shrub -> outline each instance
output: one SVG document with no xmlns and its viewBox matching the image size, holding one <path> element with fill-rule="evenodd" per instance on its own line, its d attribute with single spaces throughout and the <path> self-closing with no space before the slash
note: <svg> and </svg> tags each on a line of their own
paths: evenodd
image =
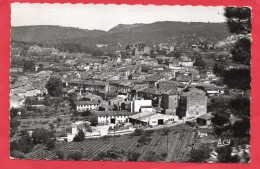
<svg viewBox="0 0 260 169">
<path fill-rule="evenodd" d="M 138 143 L 143 144 L 141 145 L 145 145 L 148 144 L 151 140 L 151 138 L 147 137 L 145 135 L 141 136 L 138 140 Z"/>
<path fill-rule="evenodd" d="M 138 161 L 138 157 L 139 158 L 141 154 L 137 152 L 128 152 L 127 160 L 128 159 L 130 161 Z"/>
<path fill-rule="evenodd" d="M 72 152 L 74 153 L 70 153 L 67 158 L 69 160 L 73 160 L 77 161 L 81 159 L 82 157 L 82 153 L 80 152 Z"/>
<path fill-rule="evenodd" d="M 166 153 L 161 153 L 161 155 L 163 158 L 167 157 L 168 154 Z"/>
<path fill-rule="evenodd" d="M 143 129 L 136 129 L 134 133 L 136 136 L 141 135 L 145 132 L 144 131 Z"/>
<path fill-rule="evenodd" d="M 46 146 L 47 150 L 50 150 L 55 149 L 55 141 L 51 139 L 50 139 L 46 142 Z"/>
<path fill-rule="evenodd" d="M 101 152 L 93 159 L 96 160 L 105 160 L 107 156 L 106 152 Z"/>
<path fill-rule="evenodd" d="M 154 133 L 154 130 L 147 130 L 146 132 L 145 130 L 145 135 L 149 137 L 150 136 Z"/>
<path fill-rule="evenodd" d="M 210 157 L 210 153 L 212 150 L 210 148 L 206 147 L 202 147 L 198 149 L 193 149 L 190 154 L 190 158 L 189 161 L 194 162 L 204 162 Z"/>
<path fill-rule="evenodd" d="M 54 153 L 56 154 L 56 158 L 62 160 L 64 159 L 64 153 L 60 150 L 58 150 Z"/>
<path fill-rule="evenodd" d="M 144 157 L 145 161 L 152 162 L 157 161 L 158 160 L 158 156 L 154 154 L 156 153 L 151 151 Z"/>
</svg>

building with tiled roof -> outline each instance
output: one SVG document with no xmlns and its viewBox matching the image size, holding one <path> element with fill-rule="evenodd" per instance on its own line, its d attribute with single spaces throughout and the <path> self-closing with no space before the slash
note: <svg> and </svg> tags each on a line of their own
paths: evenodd
<svg viewBox="0 0 260 169">
<path fill-rule="evenodd" d="M 99 104 L 99 102 L 97 101 L 77 101 L 75 102 L 76 108 L 76 110 L 79 112 L 84 112 L 82 111 L 97 109 Z"/>
</svg>

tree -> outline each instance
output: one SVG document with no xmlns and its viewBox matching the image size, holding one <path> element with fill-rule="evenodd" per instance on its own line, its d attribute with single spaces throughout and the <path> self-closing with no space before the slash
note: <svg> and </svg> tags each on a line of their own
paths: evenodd
<svg viewBox="0 0 260 169">
<path fill-rule="evenodd" d="M 250 69 L 232 69 L 228 70 L 225 70 L 223 73 L 223 80 L 224 84 L 228 85 L 228 88 L 234 88 L 239 89 L 246 90 L 251 88 L 250 84 L 251 82 Z"/>
<path fill-rule="evenodd" d="M 26 97 L 26 98 L 24 102 L 25 107 L 26 106 L 30 105 L 34 105 L 38 104 L 38 99 L 35 97 Z"/>
<path fill-rule="evenodd" d="M 173 56 L 178 59 L 180 58 L 181 54 L 178 50 L 177 50 L 173 52 Z"/>
<path fill-rule="evenodd" d="M 210 148 L 206 147 L 201 147 L 198 149 L 192 149 L 190 155 L 190 157 L 189 161 L 192 162 L 204 162 L 210 157 L 210 153 L 212 150 Z"/>
<path fill-rule="evenodd" d="M 32 137 L 33 141 L 35 144 L 39 144 L 43 143 L 45 144 L 50 138 L 50 132 L 48 130 L 44 129 L 37 129 L 33 132 Z"/>
<path fill-rule="evenodd" d="M 144 158 L 145 161 L 149 162 L 153 162 L 157 161 L 159 157 L 157 157 L 159 156 L 155 154 L 157 153 L 150 151 L 148 153 Z"/>
<path fill-rule="evenodd" d="M 46 146 L 47 150 L 51 150 L 55 149 L 55 141 L 51 139 L 50 139 L 46 142 Z"/>
<path fill-rule="evenodd" d="M 203 68 L 207 65 L 206 64 L 201 56 L 200 55 L 196 57 L 195 61 L 194 66 L 197 66 Z"/>
<path fill-rule="evenodd" d="M 16 117 L 19 111 L 19 109 L 15 108 L 12 107 L 10 110 L 10 118 L 12 119 Z"/>
<path fill-rule="evenodd" d="M 248 7 L 226 7 L 224 13 L 225 18 L 226 16 L 227 25 L 231 33 L 242 34 L 247 34 L 251 33 L 252 26 L 251 23 L 251 9 Z"/>
<path fill-rule="evenodd" d="M 219 76 L 221 76 L 223 73 L 225 67 L 223 67 L 225 66 L 219 63 L 215 63 L 214 67 L 213 68 L 213 73 Z"/>
<path fill-rule="evenodd" d="M 118 110 L 118 106 L 116 104 L 115 106 L 114 104 L 113 111 L 117 111 Z"/>
<path fill-rule="evenodd" d="M 18 140 L 18 142 L 19 150 L 24 153 L 28 153 L 31 152 L 32 148 L 33 150 L 33 143 L 31 137 L 27 134 L 26 136 L 22 136 L 22 138 Z"/>
<path fill-rule="evenodd" d="M 231 33 L 247 35 L 249 35 L 251 32 L 252 27 L 251 22 L 251 17 L 252 19 L 251 13 L 251 9 L 248 7 L 226 7 L 225 10 L 224 15 L 226 18 L 228 28 Z M 251 40 L 245 36 L 242 36 L 244 37 L 238 39 L 231 51 L 232 56 L 233 60 L 244 64 L 250 65 L 251 53 Z"/>
<path fill-rule="evenodd" d="M 233 136 L 236 137 L 242 138 L 246 137 L 250 137 L 250 120 L 248 119 L 244 119 L 240 121 L 236 121 L 234 125 L 232 127 Z"/>
<path fill-rule="evenodd" d="M 90 116 L 91 115 L 91 111 L 89 110 L 85 110 L 87 111 L 82 112 L 82 116 Z"/>
<path fill-rule="evenodd" d="M 240 118 L 245 119 L 249 119 L 250 117 L 250 98 L 248 97 L 243 98 L 239 97 L 238 97 L 234 99 L 230 102 L 230 106 L 233 110 L 234 108 L 234 114 Z"/>
<path fill-rule="evenodd" d="M 77 94 L 73 92 L 71 93 L 69 93 L 68 96 L 69 98 L 68 99 L 70 106 L 72 110 L 76 110 L 76 106 L 75 101 L 77 101 Z"/>
<path fill-rule="evenodd" d="M 244 38 L 238 39 L 234 46 L 231 50 L 232 58 L 234 61 L 239 62 L 243 64 L 250 65 L 251 57 L 251 40 L 245 37 Z"/>
<path fill-rule="evenodd" d="M 85 135 L 82 129 L 80 129 L 77 135 L 74 137 L 73 142 L 80 142 L 84 141 L 85 137 Z"/>
<path fill-rule="evenodd" d="M 227 96 L 230 92 L 228 88 L 224 88 L 224 92 Z"/>
<path fill-rule="evenodd" d="M 236 156 L 231 156 L 231 154 L 232 150 L 230 146 L 224 146 L 226 147 L 221 147 L 217 149 L 216 150 L 217 154 L 218 152 L 218 157 L 217 157 L 219 162 L 226 163 L 237 163 L 239 162 L 239 158 Z"/>
<path fill-rule="evenodd" d="M 91 125 L 95 125 L 98 124 L 98 120 L 97 116 L 91 116 L 90 119 Z"/>
<path fill-rule="evenodd" d="M 25 60 L 23 66 L 23 70 L 24 72 L 29 71 L 34 71 L 35 65 L 35 64 L 33 60 Z"/>
<path fill-rule="evenodd" d="M 46 89 L 47 89 L 49 94 L 54 97 L 57 97 L 61 95 L 62 93 L 62 82 L 60 78 L 54 76 L 50 77 L 50 78 L 46 85 Z"/>
<path fill-rule="evenodd" d="M 121 103 L 121 110 L 126 110 L 126 105 L 123 101 L 123 103 Z"/>
<path fill-rule="evenodd" d="M 143 129 L 136 129 L 134 132 L 134 133 L 136 136 L 141 135 L 145 132 L 144 131 Z"/>
<path fill-rule="evenodd" d="M 18 141 L 12 141 L 10 144 L 10 151 L 15 151 L 15 150 L 19 151 L 19 146 L 17 142 Z"/>
</svg>

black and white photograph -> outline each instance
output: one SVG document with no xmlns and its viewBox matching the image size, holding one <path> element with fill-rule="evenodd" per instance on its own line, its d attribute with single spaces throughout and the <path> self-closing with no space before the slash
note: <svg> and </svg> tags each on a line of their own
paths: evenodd
<svg viewBox="0 0 260 169">
<path fill-rule="evenodd" d="M 10 159 L 37 160 L 50 160 L 97 161 L 169 162 L 222 163 L 250 163 L 250 130 L 251 56 L 252 7 L 247 6 L 243 7 L 227 6 L 195 6 L 145 5 L 85 4 L 11 3 L 10 74 Z"/>
</svg>

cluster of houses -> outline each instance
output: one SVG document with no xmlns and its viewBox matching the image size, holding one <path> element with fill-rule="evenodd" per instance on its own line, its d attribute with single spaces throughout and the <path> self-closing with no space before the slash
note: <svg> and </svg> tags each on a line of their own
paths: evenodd
<svg viewBox="0 0 260 169">
<path fill-rule="evenodd" d="M 41 96 L 45 94 L 47 94 L 47 90 L 45 87 L 45 85 L 47 82 L 52 73 L 51 71 L 40 71 L 42 72 L 34 73 L 32 74 L 28 73 L 22 76 L 19 76 L 15 82 L 15 83 L 10 85 L 10 107 L 17 108 L 21 107 L 25 104 L 24 103 L 26 97 Z"/>
<path fill-rule="evenodd" d="M 75 59 L 74 62 L 80 63 L 77 66 L 69 70 L 59 73 L 63 84 L 63 96 L 67 97 L 69 93 L 74 92 L 77 96 L 75 103 L 77 112 L 82 112 L 89 111 L 96 117 L 98 126 L 107 126 L 104 128 L 96 129 L 91 132 L 85 129 L 90 127 L 84 122 L 73 123 L 65 126 L 61 125 L 58 129 L 71 141 L 79 129 L 84 129 L 87 136 L 98 136 L 106 134 L 110 126 L 130 124 L 133 126 L 138 125 L 153 127 L 197 119 L 197 123 L 205 126 L 210 125 L 211 116 L 207 113 L 207 105 L 208 97 L 215 95 L 224 94 L 224 86 L 217 86 L 212 83 L 218 79 L 210 69 L 198 70 L 193 66 L 193 62 L 189 57 L 184 54 L 179 58 L 169 58 L 160 56 L 160 59 L 169 60 L 159 65 L 158 58 L 149 58 L 150 48 L 143 43 L 139 42 L 134 44 L 129 48 L 129 52 L 134 50 L 134 56 L 124 59 L 119 56 L 116 60 L 103 62 L 97 60 L 84 63 L 84 61 Z M 16 108 L 24 106 L 24 98 L 48 94 L 45 85 L 52 73 L 51 71 L 41 71 L 37 73 L 25 74 L 19 77 L 15 83 L 11 85 L 10 106 Z M 40 50 L 38 47 L 30 48 L 32 52 Z M 175 49 L 170 47 L 166 49 L 172 51 Z M 162 44 L 161 48 L 166 47 Z M 127 128 L 132 131 L 131 127 Z"/>
</svg>

